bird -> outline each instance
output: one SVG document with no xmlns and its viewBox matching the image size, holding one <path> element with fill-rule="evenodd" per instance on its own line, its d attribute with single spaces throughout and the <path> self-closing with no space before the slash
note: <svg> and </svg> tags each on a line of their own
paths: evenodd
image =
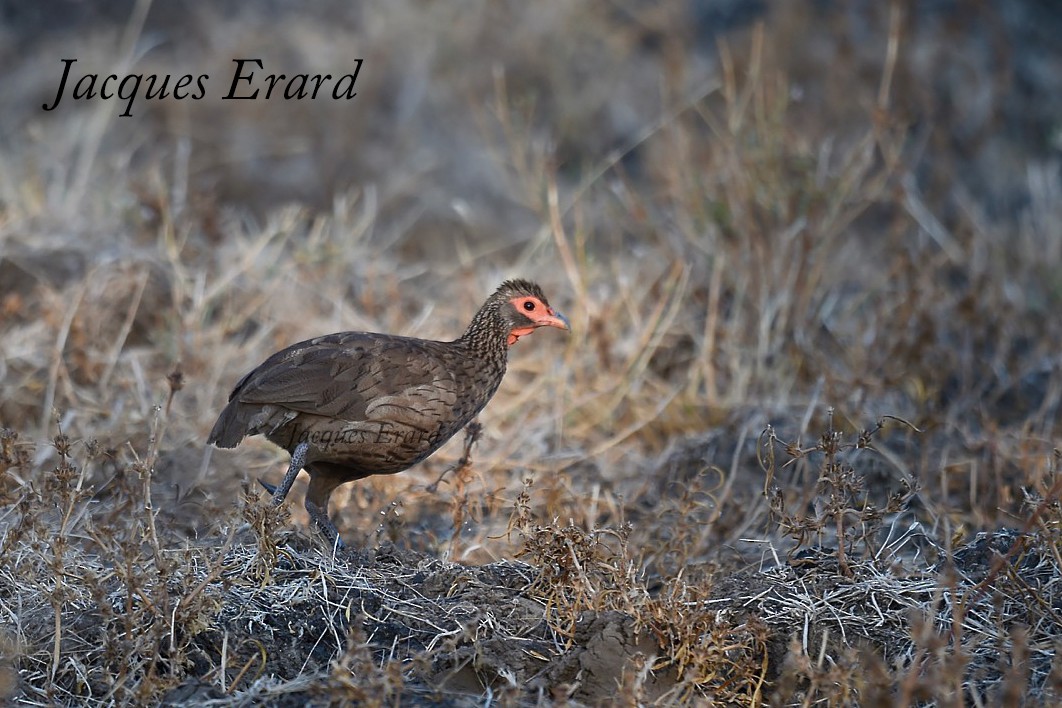
<svg viewBox="0 0 1062 708">
<path fill-rule="evenodd" d="M 463 335 L 449 342 L 378 333 L 347 331 L 303 340 L 273 354 L 237 382 L 207 439 L 218 448 L 234 448 L 247 436 L 261 435 L 290 454 L 289 468 L 276 487 L 260 479 L 276 506 L 283 503 L 301 469 L 308 473 L 309 483 L 303 503 L 312 521 L 337 548 L 345 546 L 327 511 L 331 494 L 340 485 L 378 474 L 397 474 L 424 460 L 475 418 L 495 394 L 505 374 L 509 348 L 539 327 L 554 327 L 570 332 L 569 319 L 551 307 L 540 286 L 526 279 L 504 281 L 476 312 Z"/>
</svg>

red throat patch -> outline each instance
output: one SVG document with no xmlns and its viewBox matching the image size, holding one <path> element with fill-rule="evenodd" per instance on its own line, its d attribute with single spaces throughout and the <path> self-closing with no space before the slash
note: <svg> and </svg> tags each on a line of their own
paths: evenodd
<svg viewBox="0 0 1062 708">
<path fill-rule="evenodd" d="M 517 342 L 520 338 L 529 334 L 534 331 L 535 327 L 521 327 L 512 329 L 508 336 L 508 341 L 507 343 L 510 347 Z"/>
</svg>

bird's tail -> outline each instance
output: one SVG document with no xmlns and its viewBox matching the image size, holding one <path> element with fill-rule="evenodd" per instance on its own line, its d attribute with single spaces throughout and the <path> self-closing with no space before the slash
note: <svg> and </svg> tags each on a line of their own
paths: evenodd
<svg viewBox="0 0 1062 708">
<path fill-rule="evenodd" d="M 221 413 L 208 438 L 208 442 L 222 448 L 235 448 L 247 433 L 247 422 L 242 414 L 239 402 L 234 400 L 229 402 Z"/>
</svg>

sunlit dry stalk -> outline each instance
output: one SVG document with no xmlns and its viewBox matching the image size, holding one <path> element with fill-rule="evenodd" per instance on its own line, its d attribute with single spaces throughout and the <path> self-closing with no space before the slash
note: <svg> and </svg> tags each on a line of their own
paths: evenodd
<svg viewBox="0 0 1062 708">
<path fill-rule="evenodd" d="M 687 291 L 690 269 L 687 265 L 677 261 L 672 263 L 663 285 L 660 290 L 663 297 L 659 298 L 646 320 L 635 325 L 639 327 L 638 338 L 618 378 L 619 385 L 614 388 L 605 406 L 605 411 L 614 412 L 622 400 L 628 397 L 631 390 L 642 378 L 651 357 L 680 311 Z"/>
<path fill-rule="evenodd" d="M 98 383 L 99 389 L 106 389 L 109 385 L 115 368 L 119 360 L 122 351 L 133 325 L 136 314 L 142 302 L 143 297 L 150 275 L 150 270 L 146 267 L 142 267 L 136 277 L 136 284 L 121 327 L 109 354 L 106 359 L 106 365 Z"/>
<path fill-rule="evenodd" d="M 87 277 L 80 287 L 76 289 L 73 297 L 66 309 L 55 341 L 53 345 L 46 387 L 41 408 L 41 418 L 38 430 L 39 437 L 45 437 L 54 413 L 53 409 L 57 384 L 60 373 L 60 368 L 64 366 L 63 354 L 72 324 L 83 299 L 91 284 L 91 277 Z"/>
<path fill-rule="evenodd" d="M 893 76 L 899 54 L 899 50 L 901 30 L 906 12 L 905 4 L 899 0 L 892 0 L 889 5 L 889 20 L 886 55 L 883 64 L 883 69 L 877 99 L 877 107 L 879 111 L 887 111 L 890 93 L 893 81 Z"/>
<path fill-rule="evenodd" d="M 556 179 L 554 174 L 550 174 L 547 183 L 547 203 L 551 229 L 556 247 L 569 281 L 576 294 L 577 301 L 592 309 L 594 305 L 589 301 L 580 270 L 572 253 L 560 210 Z M 590 315 L 596 314 L 591 311 Z"/>
<path fill-rule="evenodd" d="M 73 176 L 68 187 L 63 205 L 65 213 L 72 216 L 79 210 L 92 177 L 97 158 L 108 127 L 116 115 L 111 104 L 101 100 L 89 113 L 89 119 L 83 129 L 78 152 L 73 167 Z M 117 74 L 126 74 L 136 61 L 137 44 L 153 0 L 137 0 L 133 7 L 121 37 L 116 58 Z"/>
</svg>

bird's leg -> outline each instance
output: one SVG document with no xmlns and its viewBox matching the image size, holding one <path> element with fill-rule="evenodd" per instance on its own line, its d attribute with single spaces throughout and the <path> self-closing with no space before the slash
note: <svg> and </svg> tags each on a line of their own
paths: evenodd
<svg viewBox="0 0 1062 708">
<path fill-rule="evenodd" d="M 273 505 L 278 506 L 284 501 L 292 486 L 296 477 L 303 467 L 305 462 L 308 446 L 307 442 L 302 442 L 292 451 L 289 467 L 280 484 L 276 486 L 270 485 L 263 480 L 259 479 L 260 484 L 273 496 Z"/>
<path fill-rule="evenodd" d="M 466 426 L 465 431 L 464 450 L 462 455 L 454 466 L 445 469 L 435 481 L 426 488 L 429 493 L 435 493 L 444 477 L 451 472 L 462 472 L 471 462 L 471 455 L 472 447 L 478 442 L 483 430 L 483 426 L 477 420 L 472 421 Z"/>
<path fill-rule="evenodd" d="M 345 548 L 337 528 L 328 516 L 328 509 L 330 497 L 335 488 L 346 481 L 346 474 L 343 468 L 325 463 L 312 463 L 307 470 L 310 480 L 304 503 L 306 509 L 312 522 L 315 523 L 334 548 L 341 549 Z"/>
<path fill-rule="evenodd" d="M 470 464 L 472 447 L 477 443 L 482 434 L 483 426 L 476 420 L 471 421 L 465 428 L 466 436 L 464 443 L 464 448 L 462 457 L 458 460 L 456 469 L 460 471 Z"/>
<path fill-rule="evenodd" d="M 307 498 L 305 501 L 305 507 L 309 515 L 312 522 L 316 523 L 321 532 L 325 535 L 330 543 L 337 549 L 341 550 L 346 547 L 340 536 L 337 528 L 327 514 L 327 510 L 320 507 L 315 504 Z"/>
</svg>

